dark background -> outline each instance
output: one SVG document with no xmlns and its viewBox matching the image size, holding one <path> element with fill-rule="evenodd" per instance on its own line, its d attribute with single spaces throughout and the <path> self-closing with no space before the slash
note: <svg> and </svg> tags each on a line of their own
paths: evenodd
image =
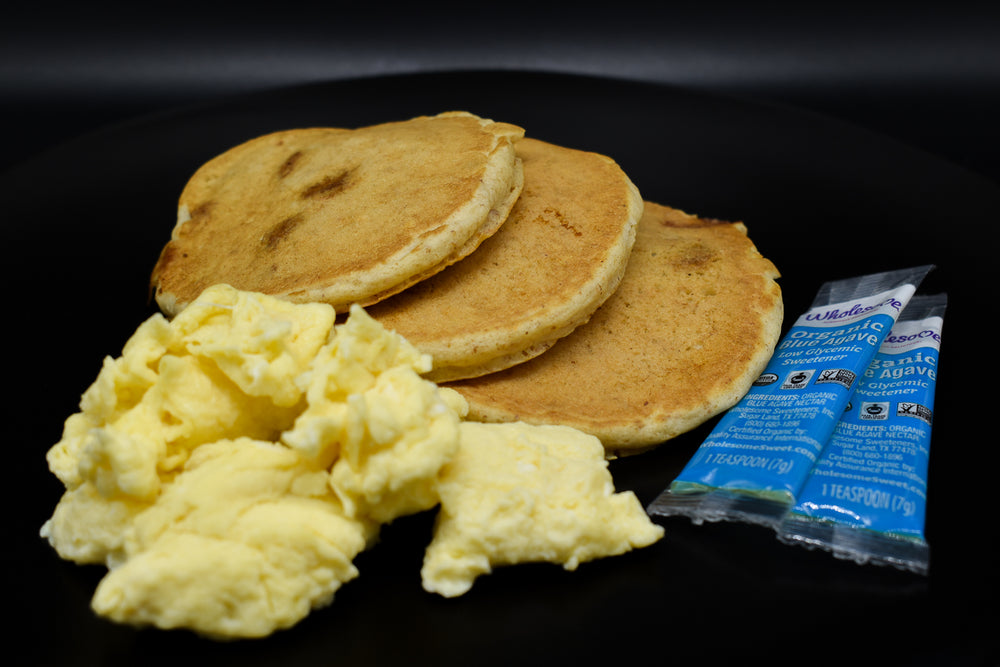
<svg viewBox="0 0 1000 667">
<path fill-rule="evenodd" d="M 155 111 L 243 92 L 295 84 L 418 71 L 491 68 L 580 73 L 672 84 L 775 101 L 832 115 L 920 147 L 995 179 L 1000 178 L 997 120 L 1000 115 L 1000 13 L 995 2 L 861 3 L 820 1 L 799 3 L 683 2 L 646 3 L 619 1 L 598 4 L 500 3 L 195 3 L 182 0 L 166 3 L 7 3 L 0 21 L 0 102 L 5 138 L 0 167 L 9 165 L 61 141 L 100 126 Z"/>
<path fill-rule="evenodd" d="M 597 644 L 605 661 L 637 663 L 765 657 L 779 663 L 913 665 L 997 665 L 995 499 L 996 438 L 989 425 L 992 397 L 980 399 L 993 367 L 983 364 L 981 310 L 991 290 L 1000 160 L 1000 11 L 985 3 L 949 2 L 930 7 L 887 3 L 609 3 L 571 6 L 489 4 L 353 5 L 294 3 L 218 5 L 181 2 L 135 4 L 19 4 L 0 13 L 0 212 L 7 231 L 6 376 L 18 399 L 7 407 L 8 481 L 2 483 L 12 539 L 4 553 L 5 587 L 17 615 L 10 646 L 31 645 L 37 664 L 329 664 L 424 664 L 559 664 L 560 651 L 583 657 Z M 749 526 L 670 523 L 667 543 L 569 573 L 532 565 L 493 574 L 456 605 L 426 595 L 411 579 L 430 517 L 387 529 L 380 549 L 364 556 L 365 577 L 340 591 L 332 608 L 265 642 L 216 645 L 182 634 L 134 631 L 93 618 L 87 604 L 102 570 L 65 564 L 35 535 L 61 489 L 40 461 L 100 361 L 140 322 L 148 266 L 172 224 L 177 190 L 192 167 L 232 142 L 268 130 L 271 119 L 321 121 L 326 109 L 347 124 L 437 112 L 439 100 L 460 100 L 510 118 L 521 115 L 541 137 L 610 152 L 634 167 L 643 192 L 701 214 L 746 217 L 756 243 L 778 264 L 790 316 L 807 303 L 820 279 L 929 261 L 942 264 L 931 283 L 950 290 L 947 360 L 936 418 L 929 524 L 935 561 L 930 579 L 835 560 L 821 553 L 786 548 Z M 616 463 L 615 476 L 650 501 L 706 434 L 707 425 L 670 448 Z M 426 72 L 439 75 L 380 85 L 359 78 Z M 552 72 L 622 79 L 628 84 L 543 77 Z M 469 84 L 484 70 L 510 73 Z"/>
</svg>

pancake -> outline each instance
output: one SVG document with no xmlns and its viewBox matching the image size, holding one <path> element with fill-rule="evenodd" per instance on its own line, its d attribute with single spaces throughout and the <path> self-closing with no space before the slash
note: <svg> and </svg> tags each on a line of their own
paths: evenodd
<svg viewBox="0 0 1000 667">
<path fill-rule="evenodd" d="M 249 140 L 208 161 L 194 173 L 180 195 L 177 224 L 154 269 L 151 281 L 159 307 L 169 315 L 175 314 L 211 284 L 222 283 L 299 302 L 324 301 L 343 313 L 353 302 L 368 306 L 433 274 L 470 253 L 503 224 L 523 185 L 523 172 L 513 144 L 524 134 L 520 127 L 486 120 L 465 112 L 451 112 L 355 129 L 305 128 L 280 131 Z"/>
<path fill-rule="evenodd" d="M 462 261 L 396 295 L 369 308 L 368 313 L 386 327 L 402 335 L 421 351 L 431 355 L 435 366 L 426 376 L 438 382 L 473 377 L 507 368 L 538 355 L 586 320 L 616 289 L 625 270 L 643 203 L 638 191 L 619 165 L 605 155 L 566 148 L 526 137 L 517 143 L 517 152 L 523 164 L 524 188 L 502 228 Z"/>
<path fill-rule="evenodd" d="M 498 373 L 447 384 L 465 397 L 470 405 L 469 419 L 488 422 L 523 421 L 538 424 L 564 424 L 598 436 L 610 456 L 641 451 L 655 446 L 693 428 L 737 403 L 766 365 L 780 336 L 783 308 L 776 267 L 756 250 L 743 224 L 704 219 L 647 201 L 627 270 L 617 291 L 596 311 L 590 320 L 539 357 Z"/>
</svg>

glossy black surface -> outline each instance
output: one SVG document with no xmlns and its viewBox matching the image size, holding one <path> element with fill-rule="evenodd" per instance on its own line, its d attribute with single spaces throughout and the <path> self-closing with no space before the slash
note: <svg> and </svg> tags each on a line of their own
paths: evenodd
<svg viewBox="0 0 1000 667">
<path fill-rule="evenodd" d="M 81 137 L 17 166 L 0 181 L 0 211 L 4 217 L 7 354 L 14 399 L 9 408 L 5 572 L 15 617 L 8 647 L 13 656 L 24 647 L 38 664 L 403 664 L 591 664 L 596 657 L 636 665 L 701 660 L 708 664 L 758 658 L 819 664 L 996 664 L 997 579 L 990 537 L 996 522 L 997 450 L 992 417 L 992 357 L 986 324 L 992 299 L 1000 191 L 994 183 L 909 147 L 828 118 L 778 106 L 660 86 L 563 75 L 464 72 L 369 79 L 283 89 L 150 116 Z M 115 355 L 138 324 L 154 311 L 147 300 L 147 276 L 174 223 L 176 199 L 186 179 L 201 163 L 230 146 L 267 131 L 307 125 L 358 126 L 457 108 L 521 125 L 535 138 L 611 155 L 630 175 L 646 198 L 708 217 L 744 220 L 757 247 L 780 268 L 788 322 L 806 307 L 821 281 L 930 262 L 937 265 L 922 291 L 948 291 L 932 450 L 927 525 L 933 560 L 929 577 L 835 560 L 827 554 L 781 545 L 765 529 L 731 524 L 694 526 L 684 519 L 662 520 L 668 532 L 660 544 L 625 556 L 586 564 L 572 574 L 550 565 L 519 565 L 483 578 L 462 598 L 447 600 L 421 591 L 419 570 L 432 516 L 404 518 L 386 529 L 379 547 L 357 559 L 362 577 L 341 589 L 331 607 L 314 613 L 297 627 L 262 641 L 217 644 L 187 634 L 119 627 L 92 616 L 88 601 L 104 569 L 63 563 L 36 533 L 59 499 L 61 485 L 46 469 L 44 456 L 106 355 Z M 646 504 L 678 473 L 711 427 L 712 422 L 647 454 L 611 462 L 618 489 L 633 489 Z"/>
</svg>

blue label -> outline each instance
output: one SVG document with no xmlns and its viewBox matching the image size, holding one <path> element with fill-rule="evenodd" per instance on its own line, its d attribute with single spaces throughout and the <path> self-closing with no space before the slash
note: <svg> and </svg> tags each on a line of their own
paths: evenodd
<svg viewBox="0 0 1000 667">
<path fill-rule="evenodd" d="M 906 537 L 923 538 L 929 452 L 940 333 L 940 318 L 916 322 L 904 322 L 896 327 L 860 380 L 856 391 L 802 491 L 793 513 Z"/>
</svg>

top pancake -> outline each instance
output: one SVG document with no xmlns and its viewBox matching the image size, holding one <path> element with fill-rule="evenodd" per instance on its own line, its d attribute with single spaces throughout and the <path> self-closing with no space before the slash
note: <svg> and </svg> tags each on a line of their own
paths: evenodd
<svg viewBox="0 0 1000 667">
<path fill-rule="evenodd" d="M 516 144 L 524 168 L 524 189 L 502 228 L 466 258 L 432 277 L 367 309 L 370 315 L 433 357 L 434 367 L 427 377 L 438 382 L 473 377 L 512 366 L 538 355 L 583 322 L 615 291 L 625 270 L 643 204 L 639 192 L 621 168 L 605 155 L 562 147 L 526 137 Z"/>
<path fill-rule="evenodd" d="M 569 425 L 599 437 L 610 455 L 645 450 L 693 428 L 737 403 L 768 362 L 780 334 L 783 307 L 776 268 L 755 249 L 743 224 L 703 219 L 647 201 L 626 272 L 618 289 L 587 322 L 537 358 L 498 373 L 448 384 L 470 401 L 470 419 L 495 422 L 522 420 L 531 423 Z"/>
<path fill-rule="evenodd" d="M 211 284 L 223 283 L 300 302 L 328 302 L 340 313 L 354 303 L 368 306 L 433 274 L 470 253 L 502 224 L 523 186 L 523 172 L 513 144 L 524 134 L 520 127 L 483 119 L 465 112 L 450 112 L 356 129 L 309 128 L 280 131 L 247 141 L 212 159 L 196 171 L 180 194 L 177 224 L 152 273 L 157 303 L 169 315 L 175 314 Z"/>
</svg>

